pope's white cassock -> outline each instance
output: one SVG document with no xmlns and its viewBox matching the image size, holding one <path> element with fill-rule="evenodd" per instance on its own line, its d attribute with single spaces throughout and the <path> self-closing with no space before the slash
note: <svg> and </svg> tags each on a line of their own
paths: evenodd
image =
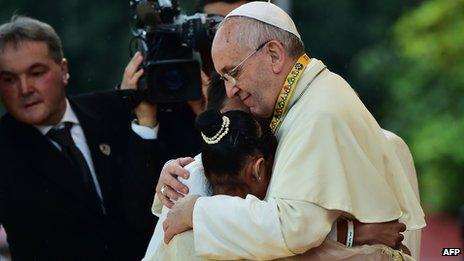
<svg viewBox="0 0 464 261">
<path fill-rule="evenodd" d="M 198 199 L 193 212 L 193 228 L 196 252 L 204 256 L 218 259 L 245 258 L 250 259 L 273 258 L 302 253 L 321 244 L 328 234 L 340 212 L 366 223 L 384 222 L 398 219 L 405 224 L 409 230 L 419 229 L 425 226 L 423 211 L 393 147 L 387 140 L 378 124 L 362 103 L 352 88 L 339 76 L 329 71 L 321 61 L 312 59 L 297 85 L 290 101 L 290 109 L 277 133 L 278 144 L 273 172 L 265 202 L 249 195 L 246 199 L 226 196 L 203 197 Z"/>
<path fill-rule="evenodd" d="M 271 259 L 303 253 L 312 248 L 319 246 L 326 238 L 340 214 L 368 223 L 384 222 L 398 219 L 405 224 L 409 230 L 416 230 L 425 226 L 424 214 L 420 206 L 418 198 L 405 173 L 406 163 L 400 161 L 394 147 L 387 139 L 378 124 L 359 99 L 355 92 L 341 77 L 329 71 L 322 62 L 313 58 L 298 83 L 290 101 L 289 110 L 276 134 L 279 142 L 273 169 L 273 175 L 264 202 L 249 194 L 246 199 L 222 195 L 198 198 L 194 208 L 193 219 L 194 249 L 198 256 L 216 259 Z"/>
</svg>

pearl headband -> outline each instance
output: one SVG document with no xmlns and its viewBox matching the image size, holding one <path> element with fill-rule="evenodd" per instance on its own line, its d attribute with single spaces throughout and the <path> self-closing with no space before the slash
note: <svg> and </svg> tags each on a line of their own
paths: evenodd
<svg viewBox="0 0 464 261">
<path fill-rule="evenodd" d="M 230 120 L 227 116 L 223 116 L 222 118 L 223 122 L 222 121 L 221 129 L 212 137 L 208 137 L 202 132 L 201 131 L 201 135 L 204 141 L 208 144 L 217 144 L 229 131 Z"/>
</svg>

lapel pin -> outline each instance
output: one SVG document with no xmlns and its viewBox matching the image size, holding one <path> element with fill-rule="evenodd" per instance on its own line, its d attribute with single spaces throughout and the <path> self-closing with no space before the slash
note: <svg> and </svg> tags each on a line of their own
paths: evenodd
<svg viewBox="0 0 464 261">
<path fill-rule="evenodd" d="M 111 153 L 111 147 L 107 144 L 100 144 L 99 147 L 100 150 L 104 155 L 109 156 Z"/>
</svg>

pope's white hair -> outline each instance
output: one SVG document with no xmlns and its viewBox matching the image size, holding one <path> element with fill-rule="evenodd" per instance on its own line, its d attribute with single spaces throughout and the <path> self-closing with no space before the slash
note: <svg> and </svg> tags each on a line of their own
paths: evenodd
<svg viewBox="0 0 464 261">
<path fill-rule="evenodd" d="M 278 40 L 283 46 L 291 58 L 297 58 L 305 53 L 305 51 L 303 42 L 298 37 L 291 33 L 269 24 L 264 23 L 255 19 L 242 16 L 233 16 L 225 18 L 218 26 L 217 30 L 229 21 L 238 21 L 240 24 L 240 29 L 233 34 L 233 40 L 237 42 L 237 44 L 249 47 L 250 49 L 254 49 L 269 40 Z"/>
</svg>

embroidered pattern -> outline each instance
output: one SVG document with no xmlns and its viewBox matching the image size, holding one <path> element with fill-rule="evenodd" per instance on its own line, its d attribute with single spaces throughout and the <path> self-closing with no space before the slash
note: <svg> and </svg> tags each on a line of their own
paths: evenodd
<svg viewBox="0 0 464 261">
<path fill-rule="evenodd" d="M 281 91 L 276 103 L 273 116 L 270 125 L 271 130 L 275 134 L 277 130 L 281 123 L 282 119 L 286 112 L 287 108 L 295 87 L 299 80 L 302 73 L 306 67 L 309 63 L 310 59 L 305 53 L 298 60 L 293 67 L 291 71 L 288 75 L 281 90 Z"/>
</svg>

